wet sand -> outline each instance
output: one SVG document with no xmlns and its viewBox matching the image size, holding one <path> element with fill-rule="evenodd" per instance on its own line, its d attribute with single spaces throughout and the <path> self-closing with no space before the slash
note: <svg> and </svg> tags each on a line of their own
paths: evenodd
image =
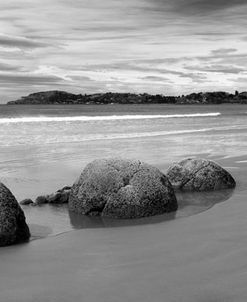
<svg viewBox="0 0 247 302">
<path fill-rule="evenodd" d="M 247 275 L 246 255 L 247 251 L 247 225 L 246 220 L 247 206 L 246 197 L 247 189 L 246 172 L 247 164 L 245 156 L 238 158 L 218 158 L 218 162 L 227 168 L 236 179 L 238 186 L 229 199 L 216 203 L 205 211 L 192 215 L 185 215 L 179 219 L 172 219 L 155 223 L 145 223 L 137 225 L 113 227 L 115 226 L 92 228 L 88 227 L 50 236 L 21 245 L 2 248 L 0 252 L 0 301 L 9 302 L 49 301 L 124 302 L 128 301 L 143 302 L 181 301 L 186 302 L 247 301 L 247 289 L 246 285 Z M 183 198 L 185 204 L 192 198 Z"/>
</svg>

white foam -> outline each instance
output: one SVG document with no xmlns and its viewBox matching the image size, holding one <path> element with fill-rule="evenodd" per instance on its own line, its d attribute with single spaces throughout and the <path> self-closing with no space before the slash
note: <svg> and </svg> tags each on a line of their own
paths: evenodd
<svg viewBox="0 0 247 302">
<path fill-rule="evenodd" d="M 247 163 L 247 160 L 242 160 L 240 161 L 236 161 L 236 163 Z"/>
<path fill-rule="evenodd" d="M 31 136 L 22 136 L 14 140 L 8 140 L 4 141 L 4 146 L 23 145 L 23 144 L 28 145 L 53 144 L 76 143 L 80 143 L 90 141 L 99 141 L 114 140 L 129 139 L 133 139 L 163 136 L 170 136 L 174 135 L 176 137 L 179 135 L 187 134 L 187 135 L 199 133 L 205 133 L 209 132 L 234 130 L 237 128 L 234 126 L 222 126 L 218 127 L 215 127 L 196 129 L 177 130 L 169 131 L 156 131 L 144 132 L 122 133 L 113 133 L 78 135 L 79 134 L 71 135 L 72 134 L 59 136 L 54 137 L 53 135 L 35 136 L 31 135 Z"/>
<path fill-rule="evenodd" d="M 152 137 L 160 136 L 173 135 L 188 134 L 204 132 L 219 131 L 232 129 L 234 127 L 228 126 L 224 127 L 219 127 L 207 128 L 182 130 L 170 131 L 154 131 L 150 132 L 130 133 L 113 134 L 105 135 L 95 135 L 91 137 L 85 137 L 80 139 L 79 141 L 83 141 L 104 140 L 125 139 L 135 138 Z M 77 139 L 76 142 L 78 142 Z"/>
<path fill-rule="evenodd" d="M 213 117 L 222 115 L 218 111 L 213 113 L 204 113 L 186 114 L 182 114 L 160 115 L 121 115 L 99 116 L 65 116 L 61 117 L 55 116 L 48 116 L 28 117 L 6 118 L 0 118 L 0 124 L 13 123 L 30 123 L 53 122 L 75 122 L 79 121 L 83 122 L 98 121 L 104 121 L 127 120 L 131 120 L 154 119 L 163 119 L 174 118 L 207 117 Z"/>
</svg>

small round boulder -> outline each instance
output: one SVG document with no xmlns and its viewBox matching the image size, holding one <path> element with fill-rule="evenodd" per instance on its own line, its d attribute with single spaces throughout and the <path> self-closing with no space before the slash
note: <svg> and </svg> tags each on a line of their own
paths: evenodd
<svg viewBox="0 0 247 302">
<path fill-rule="evenodd" d="M 177 210 L 177 201 L 172 187 L 166 176 L 159 171 L 158 169 L 140 161 L 119 159 L 100 159 L 92 162 L 86 166 L 79 178 L 72 187 L 69 199 L 69 209 L 77 213 L 93 216 L 98 215 L 115 218 L 137 218 L 151 216 Z"/>
<path fill-rule="evenodd" d="M 20 205 L 27 205 L 34 204 L 34 203 L 31 199 L 27 198 L 28 199 L 25 199 L 21 201 L 20 200 Z"/>
<path fill-rule="evenodd" d="M 234 178 L 224 169 L 216 163 L 210 160 L 193 158 L 189 158 L 181 161 L 177 163 L 172 164 L 169 168 L 167 172 L 167 176 L 172 185 L 176 189 L 191 191 L 209 191 L 234 188 L 236 185 Z"/>
<path fill-rule="evenodd" d="M 47 196 L 40 195 L 42 196 L 38 196 L 35 201 L 35 205 L 40 205 L 47 204 L 48 203 Z"/>
<path fill-rule="evenodd" d="M 29 239 L 30 235 L 29 229 L 26 223 L 24 213 L 13 195 L 7 187 L 0 183 L 0 246 L 5 246 L 17 243 L 26 241 Z"/>
</svg>

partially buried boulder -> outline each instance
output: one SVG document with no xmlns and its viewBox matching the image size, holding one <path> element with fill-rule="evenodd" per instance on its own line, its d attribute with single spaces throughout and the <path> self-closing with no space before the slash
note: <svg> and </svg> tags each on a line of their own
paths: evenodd
<svg viewBox="0 0 247 302">
<path fill-rule="evenodd" d="M 224 169 L 216 163 L 212 161 L 203 159 L 192 158 L 188 158 L 176 163 L 172 164 L 169 168 L 167 172 L 167 176 L 173 187 L 176 189 L 191 191 L 209 191 L 223 189 L 234 188 L 236 185 L 235 181 L 231 175 Z"/>
<path fill-rule="evenodd" d="M 56 192 L 46 196 L 48 203 L 53 204 L 61 204 L 68 203 L 70 193 L 71 189 L 71 187 L 67 186 L 57 191 Z"/>
<path fill-rule="evenodd" d="M 48 203 L 47 197 L 42 195 L 40 196 L 38 196 L 35 201 L 35 205 L 42 205 Z"/>
<path fill-rule="evenodd" d="M 27 198 L 28 199 L 25 199 L 21 201 L 20 202 L 21 205 L 27 205 L 34 204 L 34 203 L 31 199 Z"/>
<path fill-rule="evenodd" d="M 39 205 L 50 204 L 63 204 L 68 203 L 71 188 L 70 186 L 66 186 L 59 190 L 54 193 L 47 195 L 42 195 L 37 197 L 34 204 L 32 205 L 41 206 Z"/>
<path fill-rule="evenodd" d="M 7 187 L 0 183 L 0 246 L 4 246 L 12 244 L 26 241 L 29 239 L 30 235 L 29 229 L 26 223 L 24 213 L 13 195 Z"/>
<path fill-rule="evenodd" d="M 72 187 L 69 199 L 69 209 L 77 213 L 93 216 L 98 215 L 116 218 L 136 218 L 156 215 L 177 210 L 177 201 L 172 187 L 166 176 L 159 171 L 158 169 L 140 161 L 117 159 L 100 159 L 94 161 L 86 166 L 79 178 Z"/>
</svg>

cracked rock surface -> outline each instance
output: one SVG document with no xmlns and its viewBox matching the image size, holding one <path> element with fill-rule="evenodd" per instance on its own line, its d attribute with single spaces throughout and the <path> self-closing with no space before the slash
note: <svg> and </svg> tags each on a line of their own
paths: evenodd
<svg viewBox="0 0 247 302">
<path fill-rule="evenodd" d="M 117 159 L 100 159 L 92 162 L 86 166 L 79 178 L 72 187 L 69 199 L 69 210 L 79 213 L 92 216 L 97 215 L 116 218 L 136 218 L 156 215 L 177 210 L 177 201 L 172 187 L 166 176 L 159 171 L 158 169 L 140 161 Z"/>
<path fill-rule="evenodd" d="M 29 239 L 30 235 L 29 229 L 26 223 L 24 213 L 13 195 L 7 187 L 0 183 L 0 246 L 4 246 L 12 244 L 26 241 Z"/>
<path fill-rule="evenodd" d="M 188 158 L 176 163 L 172 164 L 169 168 L 167 172 L 167 176 L 173 187 L 176 189 L 191 191 L 210 191 L 224 189 L 234 188 L 236 185 L 235 181 L 229 172 L 228 172 L 216 163 L 209 160 L 192 158 Z"/>
</svg>

